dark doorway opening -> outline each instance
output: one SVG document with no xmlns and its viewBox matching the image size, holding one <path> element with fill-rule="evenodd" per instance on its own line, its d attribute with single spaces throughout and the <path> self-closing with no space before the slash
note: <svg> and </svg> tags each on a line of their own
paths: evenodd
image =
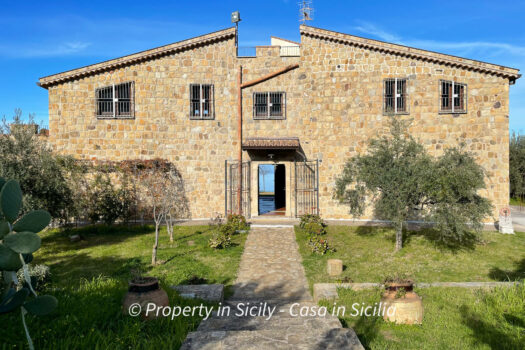
<svg viewBox="0 0 525 350">
<path fill-rule="evenodd" d="M 258 166 L 259 185 L 258 190 L 258 199 L 259 215 L 280 215 L 284 216 L 286 212 L 286 183 L 285 168 L 284 164 L 262 164 Z"/>
</svg>

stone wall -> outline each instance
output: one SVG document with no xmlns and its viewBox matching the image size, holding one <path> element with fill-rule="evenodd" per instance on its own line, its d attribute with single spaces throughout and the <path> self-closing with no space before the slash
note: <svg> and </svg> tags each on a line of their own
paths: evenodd
<svg viewBox="0 0 525 350">
<path fill-rule="evenodd" d="M 413 120 L 410 131 L 434 155 L 442 154 L 444 149 L 464 143 L 487 172 L 487 189 L 481 193 L 491 199 L 495 207 L 495 218 L 500 208 L 508 204 L 509 191 L 508 166 L 508 102 L 509 82 L 507 78 L 394 55 L 302 35 L 301 57 L 280 57 L 278 47 L 259 47 L 255 58 L 236 58 L 234 40 L 230 38 L 147 61 L 49 86 L 50 141 L 58 152 L 70 154 L 83 159 L 109 159 L 114 160 L 162 157 L 174 162 L 183 175 L 193 218 L 207 218 L 224 211 L 224 160 L 235 160 L 238 145 L 236 137 L 237 117 L 237 75 L 239 65 L 243 66 L 243 81 L 250 81 L 290 64 L 299 63 L 300 67 L 267 81 L 243 90 L 243 137 L 298 137 L 308 159 L 320 159 L 320 213 L 327 218 L 350 218 L 345 207 L 331 199 L 335 180 L 348 158 L 365 151 L 369 138 L 388 131 L 388 118 L 382 114 L 383 78 L 408 78 L 409 115 L 398 117 Z M 95 88 L 126 81 L 135 81 L 135 120 L 98 120 L 95 116 Z M 253 120 L 252 97 L 256 91 L 286 91 L 286 120 Z M 468 84 L 468 113 L 456 115 L 439 113 L 439 79 L 445 79 Z M 189 87 L 190 83 L 213 83 L 215 90 L 215 120 L 189 120 Z M 253 188 L 257 187 L 256 178 L 252 186 L 252 214 L 257 214 L 253 204 Z M 244 159 L 255 159 L 251 153 L 244 152 Z"/>
</svg>

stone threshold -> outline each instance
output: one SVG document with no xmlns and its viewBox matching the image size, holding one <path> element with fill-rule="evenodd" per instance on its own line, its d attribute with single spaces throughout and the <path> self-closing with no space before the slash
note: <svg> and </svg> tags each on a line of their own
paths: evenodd
<svg viewBox="0 0 525 350">
<path fill-rule="evenodd" d="M 350 289 L 356 291 L 378 288 L 384 289 L 384 284 L 378 283 L 318 283 L 313 285 L 313 297 L 315 302 L 322 300 L 333 300 L 338 298 L 337 288 Z M 480 288 L 511 287 L 524 283 L 516 281 L 517 282 L 444 282 L 422 283 L 416 283 L 413 285 L 417 288 L 444 287 L 473 288 Z"/>
</svg>

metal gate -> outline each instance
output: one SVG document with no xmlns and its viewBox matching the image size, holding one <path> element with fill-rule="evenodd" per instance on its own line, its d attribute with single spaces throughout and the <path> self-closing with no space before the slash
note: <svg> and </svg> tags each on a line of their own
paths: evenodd
<svg viewBox="0 0 525 350">
<path fill-rule="evenodd" d="M 225 215 L 239 213 L 238 207 L 239 179 L 239 161 L 229 161 L 225 160 Z M 242 213 L 246 218 L 250 218 L 251 208 L 250 191 L 251 175 L 250 171 L 251 165 L 250 161 L 242 162 L 242 175 L 241 198 L 241 205 Z"/>
<path fill-rule="evenodd" d="M 318 170 L 319 166 L 318 160 L 313 161 L 305 161 L 295 162 L 295 212 L 296 218 L 305 214 L 314 214 L 319 215 L 319 194 L 318 190 L 319 186 Z"/>
</svg>

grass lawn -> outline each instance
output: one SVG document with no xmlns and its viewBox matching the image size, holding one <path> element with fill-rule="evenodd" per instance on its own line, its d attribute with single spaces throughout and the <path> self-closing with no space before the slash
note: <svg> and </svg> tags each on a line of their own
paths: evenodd
<svg viewBox="0 0 525 350">
<path fill-rule="evenodd" d="M 394 253 L 394 230 L 387 228 L 369 227 L 329 226 L 326 237 L 331 245 L 336 251 L 322 256 L 311 253 L 307 245 L 307 236 L 297 227 L 296 234 L 307 277 L 310 283 L 346 281 L 351 282 L 381 282 L 387 277 L 398 273 L 410 275 L 418 282 L 503 281 L 525 279 L 525 233 L 518 232 L 514 235 L 503 235 L 496 232 L 482 232 L 481 242 L 457 250 L 453 250 L 440 246 L 429 240 L 421 233 L 416 232 L 408 233 L 404 241 L 404 248 L 398 253 Z M 326 261 L 331 258 L 342 259 L 345 268 L 342 275 L 336 278 L 330 278 L 326 273 Z"/>
<path fill-rule="evenodd" d="M 117 227 L 91 226 L 68 231 L 50 230 L 42 233 L 42 248 L 36 253 L 34 263 L 50 265 L 52 275 L 51 280 L 41 293 L 56 295 L 59 302 L 58 310 L 50 316 L 40 317 L 27 316 L 28 326 L 37 349 L 71 349 L 78 348 L 101 349 L 145 349 L 178 348 L 188 332 L 194 330 L 201 320 L 198 316 L 183 318 L 167 319 L 145 322 L 137 318 L 122 315 L 121 305 L 132 270 L 139 270 L 148 275 L 159 277 L 164 288 L 168 292 L 171 305 L 199 305 L 200 302 L 182 299 L 166 287 L 175 284 L 182 284 L 195 277 L 204 278 L 209 283 L 220 283 L 231 285 L 235 278 L 244 244 L 246 234 L 232 236 L 233 247 L 222 250 L 214 250 L 207 245 L 211 234 L 207 226 L 183 226 L 175 228 L 174 242 L 170 244 L 166 231 L 161 231 L 158 258 L 166 263 L 154 267 L 150 266 L 152 245 L 154 241 L 154 230 L 151 226 L 139 227 Z M 20 315 L 16 314 L 0 315 L 0 348 L 27 348 Z M 86 239 L 76 243 L 70 243 L 69 235 L 80 233 Z"/>
<path fill-rule="evenodd" d="M 313 254 L 308 247 L 306 234 L 296 227 L 296 235 L 309 283 L 348 281 L 352 282 L 382 282 L 388 276 L 403 274 L 413 277 L 417 282 L 458 281 L 490 281 L 523 280 L 525 276 L 525 233 L 518 232 L 514 235 L 503 235 L 496 232 L 483 232 L 479 241 L 453 250 L 437 244 L 421 232 L 407 233 L 402 251 L 394 253 L 394 231 L 388 228 L 366 227 L 329 226 L 326 237 L 336 251 L 322 256 Z M 522 284 L 516 287 L 482 291 L 462 288 L 423 288 L 415 290 L 423 298 L 424 314 L 423 325 L 397 325 L 385 322 L 380 317 L 352 316 L 352 305 L 356 303 L 359 310 L 363 304 L 372 306 L 380 301 L 382 291 L 377 289 L 358 292 L 339 288 L 337 305 L 346 307 L 346 315 L 340 317 L 343 324 L 354 329 L 365 348 L 373 349 L 523 349 L 525 342 L 525 286 Z M 342 276 L 331 278 L 326 275 L 326 259 L 341 258 L 345 267 Z M 331 308 L 332 304 L 325 301 L 320 303 Z"/>
<path fill-rule="evenodd" d="M 340 290 L 337 305 L 346 307 L 346 316 L 341 319 L 344 325 L 353 328 L 366 349 L 478 349 L 483 350 L 497 349 L 522 350 L 525 343 L 525 286 L 521 285 L 513 288 L 501 288 L 491 291 L 487 291 L 458 288 L 433 288 L 417 289 L 416 293 L 423 298 L 424 316 L 422 325 L 397 325 L 383 321 L 381 317 L 351 316 L 353 303 L 358 303 L 358 310 L 363 303 L 372 306 L 380 301 L 381 291 L 377 289 L 365 291 Z M 326 302 L 321 303 L 328 307 L 333 304 Z"/>
</svg>

